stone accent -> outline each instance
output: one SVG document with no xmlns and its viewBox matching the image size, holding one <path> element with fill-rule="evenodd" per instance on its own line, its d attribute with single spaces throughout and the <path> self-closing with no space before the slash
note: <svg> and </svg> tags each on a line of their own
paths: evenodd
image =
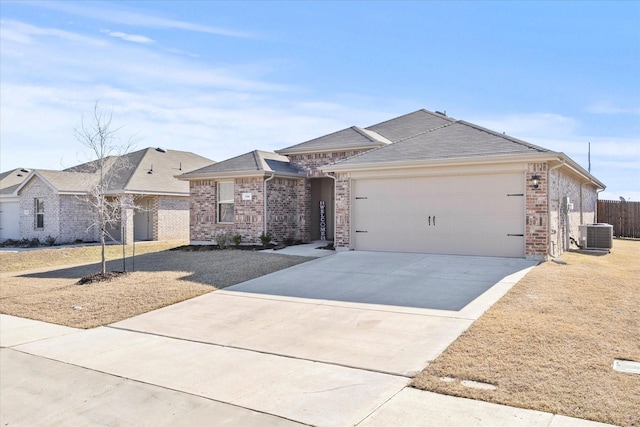
<svg viewBox="0 0 640 427">
<path fill-rule="evenodd" d="M 526 217 L 525 228 L 525 255 L 526 259 L 542 260 L 546 259 L 548 252 L 548 223 L 549 223 L 547 211 L 547 179 L 548 165 L 545 163 L 529 163 L 527 167 L 525 186 L 525 194 L 526 202 L 525 213 Z M 539 187 L 536 189 L 532 187 L 531 180 L 533 175 L 539 175 Z"/>
</svg>

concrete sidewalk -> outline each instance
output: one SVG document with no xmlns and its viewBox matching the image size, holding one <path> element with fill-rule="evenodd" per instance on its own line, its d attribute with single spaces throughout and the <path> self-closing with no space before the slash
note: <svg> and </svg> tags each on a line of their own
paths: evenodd
<svg viewBox="0 0 640 427">
<path fill-rule="evenodd" d="M 3 425 L 140 425 L 215 425 L 418 426 L 595 426 L 600 424 L 554 415 L 430 393 L 407 388 L 410 378 L 438 355 L 527 272 L 533 264 L 523 260 L 407 254 L 349 252 L 328 256 L 104 327 L 84 331 L 0 314 L 1 373 L 0 378 L 0 420 Z"/>
<path fill-rule="evenodd" d="M 91 330 L 78 330 L 0 314 L 0 422 L 4 425 L 73 426 L 78 425 L 144 425 L 165 426 L 180 425 L 285 426 L 306 425 L 329 426 L 484 426 L 597 427 L 605 424 L 448 396 L 406 388 L 407 378 L 217 346 L 104 327 Z"/>
</svg>

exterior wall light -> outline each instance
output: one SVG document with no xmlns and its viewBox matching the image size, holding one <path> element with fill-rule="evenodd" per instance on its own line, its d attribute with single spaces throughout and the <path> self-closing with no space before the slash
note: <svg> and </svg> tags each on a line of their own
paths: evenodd
<svg viewBox="0 0 640 427">
<path fill-rule="evenodd" d="M 532 183 L 532 187 L 536 189 L 539 188 L 539 184 L 540 176 L 536 174 L 534 174 L 531 178 Z"/>
</svg>

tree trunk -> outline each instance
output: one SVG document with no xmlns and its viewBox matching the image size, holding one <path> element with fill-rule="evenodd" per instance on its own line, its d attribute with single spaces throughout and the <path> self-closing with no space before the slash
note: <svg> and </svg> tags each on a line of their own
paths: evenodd
<svg viewBox="0 0 640 427">
<path fill-rule="evenodd" d="M 103 275 L 107 274 L 106 273 L 106 262 L 105 245 L 106 247 L 104 231 L 101 231 L 101 270 Z"/>
</svg>

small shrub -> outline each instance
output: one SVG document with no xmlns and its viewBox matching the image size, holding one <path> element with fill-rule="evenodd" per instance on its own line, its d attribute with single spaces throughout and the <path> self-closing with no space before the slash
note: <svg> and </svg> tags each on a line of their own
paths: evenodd
<svg viewBox="0 0 640 427">
<path fill-rule="evenodd" d="M 266 233 L 262 232 L 259 237 L 259 238 L 262 243 L 263 248 L 266 248 L 269 244 L 273 238 L 272 234 L 269 232 Z"/>
<path fill-rule="evenodd" d="M 242 236 L 238 233 L 234 233 L 236 234 L 233 234 L 232 239 L 233 242 L 236 247 L 239 246 L 242 240 Z"/>
<path fill-rule="evenodd" d="M 81 239 L 75 239 L 73 243 L 76 244 L 81 244 L 85 242 Z"/>
<path fill-rule="evenodd" d="M 54 246 L 57 239 L 57 238 L 50 235 L 48 235 L 45 239 L 45 244 L 48 246 Z"/>
<path fill-rule="evenodd" d="M 36 247 L 40 246 L 41 243 L 37 237 L 35 237 L 31 239 L 28 244 L 29 247 Z"/>
<path fill-rule="evenodd" d="M 6 240 L 0 244 L 3 247 L 17 247 L 20 245 L 20 241 L 12 239 L 8 239 Z"/>
<path fill-rule="evenodd" d="M 285 245 L 290 246 L 292 246 L 293 245 L 295 241 L 293 237 L 286 237 L 284 241 Z"/>
<path fill-rule="evenodd" d="M 231 238 L 230 233 L 224 232 L 218 234 L 215 238 L 218 245 L 220 249 L 225 249 L 231 240 Z"/>
</svg>

